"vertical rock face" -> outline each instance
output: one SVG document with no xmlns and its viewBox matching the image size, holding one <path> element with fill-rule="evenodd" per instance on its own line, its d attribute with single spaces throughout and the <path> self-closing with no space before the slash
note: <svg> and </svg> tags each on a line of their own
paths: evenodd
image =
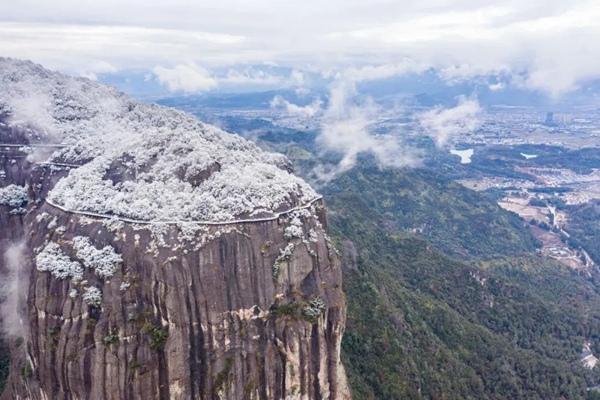
<svg viewBox="0 0 600 400">
<path fill-rule="evenodd" d="M 244 141 L 174 111 L 138 104 L 120 95 L 102 101 L 111 104 L 110 126 L 130 136 L 121 147 L 109 148 L 105 136 L 78 132 L 79 126 L 90 127 L 103 110 L 89 109 L 76 85 L 101 86 L 51 73 L 29 63 L 1 60 L 0 70 L 12 74 L 4 91 L 19 95 L 13 84 L 29 76 L 13 72 L 25 68 L 37 80 L 50 81 L 48 95 L 53 138 L 62 145 L 40 164 L 40 149 L 32 132 L 40 132 L 40 127 L 20 126 L 9 118 L 19 111 L 7 98 L 0 105 L 6 115 L 0 122 L 0 142 L 30 143 L 26 148 L 5 147 L 0 156 L 5 173 L 0 180 L 0 196 L 17 200 L 0 204 L 2 251 L 21 240 L 20 276 L 27 276 L 23 339 L 13 338 L 11 373 L 3 398 L 74 399 L 349 399 L 343 367 L 340 362 L 340 344 L 345 324 L 345 305 L 342 291 L 340 260 L 325 232 L 326 223 L 323 202 L 306 184 L 289 174 L 281 161 Z M 78 112 L 77 119 L 56 105 L 67 104 Z M 22 138 L 14 133 L 24 128 Z"/>
</svg>

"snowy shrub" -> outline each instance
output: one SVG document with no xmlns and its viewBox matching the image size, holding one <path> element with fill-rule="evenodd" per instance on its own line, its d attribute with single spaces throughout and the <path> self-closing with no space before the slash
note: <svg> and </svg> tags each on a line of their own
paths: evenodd
<svg viewBox="0 0 600 400">
<path fill-rule="evenodd" d="M 98 288 L 93 286 L 89 286 L 84 288 L 83 292 L 82 297 L 85 303 L 91 306 L 95 307 L 99 307 L 102 302 L 102 292 Z"/>
<path fill-rule="evenodd" d="M 0 205 L 7 206 L 14 209 L 21 209 L 27 203 L 28 199 L 27 189 L 28 188 L 12 184 L 7 186 L 0 189 Z"/>
<path fill-rule="evenodd" d="M 302 238 L 303 236 L 303 232 L 302 227 L 294 225 L 289 225 L 291 226 L 286 227 L 284 233 L 284 237 L 289 240 L 293 239 L 294 238 Z"/>
<path fill-rule="evenodd" d="M 108 335 L 104 336 L 103 341 L 103 342 L 105 345 L 109 345 L 117 343 L 119 340 L 118 329 L 112 329 Z"/>
<path fill-rule="evenodd" d="M 278 279 L 277 278 L 279 275 L 281 268 L 281 267 L 280 263 L 276 262 L 275 262 L 272 267 L 272 275 L 274 279 Z"/>
<path fill-rule="evenodd" d="M 96 248 L 87 237 L 78 236 L 73 239 L 73 245 L 77 257 L 82 261 L 84 266 L 95 271 L 97 275 L 103 278 L 107 278 L 113 276 L 118 266 L 122 261 L 121 255 L 117 254 L 111 246 L 106 246 L 101 249 Z"/>
<path fill-rule="evenodd" d="M 284 233 L 284 237 L 289 240 L 296 238 L 302 238 L 304 234 L 302 227 L 303 225 L 302 221 L 296 216 L 294 216 L 291 220 L 289 226 L 285 228 Z"/>
<path fill-rule="evenodd" d="M 314 243 L 318 242 L 318 236 L 317 232 L 313 229 L 310 229 L 309 234 L 309 241 Z"/>
<path fill-rule="evenodd" d="M 83 274 L 83 269 L 80 263 L 72 260 L 63 252 L 58 244 L 53 242 L 50 242 L 38 253 L 35 259 L 37 270 L 43 272 L 50 272 L 52 276 L 58 279 L 66 279 L 70 278 L 76 281 L 81 281 Z"/>
<path fill-rule="evenodd" d="M 280 255 L 276 259 L 272 268 L 272 273 L 274 278 L 277 278 L 279 274 L 281 268 L 281 264 L 288 261 L 292 257 L 295 246 L 293 243 L 288 243 L 286 247 L 280 250 Z"/>
<path fill-rule="evenodd" d="M 325 302 L 319 297 L 315 297 L 307 303 L 303 309 L 303 313 L 307 318 L 315 319 L 319 317 L 323 313 L 326 308 Z"/>
</svg>

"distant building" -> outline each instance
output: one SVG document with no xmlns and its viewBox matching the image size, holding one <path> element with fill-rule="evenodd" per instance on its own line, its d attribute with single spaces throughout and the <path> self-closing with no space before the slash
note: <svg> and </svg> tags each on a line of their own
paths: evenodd
<svg viewBox="0 0 600 400">
<path fill-rule="evenodd" d="M 551 126 L 555 126 L 556 124 L 554 120 L 554 113 L 552 112 L 547 112 L 546 117 L 544 123 L 544 125 Z"/>
</svg>

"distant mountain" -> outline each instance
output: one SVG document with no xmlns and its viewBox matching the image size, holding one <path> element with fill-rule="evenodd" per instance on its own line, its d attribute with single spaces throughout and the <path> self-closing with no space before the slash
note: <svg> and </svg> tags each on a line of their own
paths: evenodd
<svg viewBox="0 0 600 400">
<path fill-rule="evenodd" d="M 454 106 L 457 96 L 476 97 L 482 106 L 487 107 L 496 105 L 530 107 L 546 110 L 567 110 L 577 107 L 596 108 L 600 106 L 600 81 L 586 81 L 579 87 L 558 97 L 553 97 L 544 92 L 528 88 L 512 77 L 489 75 L 459 78 L 452 78 L 437 70 L 430 69 L 419 73 L 408 73 L 395 76 L 357 81 L 357 96 L 372 98 L 384 107 L 400 102 L 416 106 L 429 107 L 438 105 Z M 228 108 L 264 108 L 276 93 L 293 103 L 302 104 L 306 99 L 305 92 L 320 96 L 327 102 L 327 94 L 337 75 L 326 76 L 312 71 L 295 70 L 291 68 L 260 65 L 240 65 L 227 70 L 216 69 L 211 76 L 219 82 L 216 88 L 204 93 L 192 94 L 172 93 L 161 85 L 152 71 L 136 70 L 118 72 L 98 75 L 98 79 L 140 99 L 155 101 L 163 99 L 166 105 L 178 105 L 173 103 L 194 103 L 198 105 Z M 292 79 L 294 74 L 303 76 L 297 82 Z"/>
</svg>

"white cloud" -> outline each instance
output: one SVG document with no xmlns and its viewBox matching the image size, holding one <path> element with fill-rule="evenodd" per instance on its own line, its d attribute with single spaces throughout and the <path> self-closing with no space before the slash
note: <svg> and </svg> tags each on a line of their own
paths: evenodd
<svg viewBox="0 0 600 400">
<path fill-rule="evenodd" d="M 23 337 L 26 333 L 26 329 L 23 323 L 24 309 L 26 302 L 26 294 L 28 290 L 28 275 L 23 272 L 27 261 L 24 254 L 25 247 L 23 243 L 11 244 L 2 255 L 5 267 L 1 274 L 0 293 L 0 319 L 2 322 L 1 330 L 3 334 L 12 337 Z"/>
<path fill-rule="evenodd" d="M 443 146 L 458 135 L 470 133 L 480 126 L 479 114 L 481 113 L 481 108 L 477 100 L 463 97 L 459 97 L 457 106 L 450 108 L 436 107 L 418 115 L 418 119 L 421 126 L 427 135 L 431 136 L 435 141 L 437 146 Z"/>
<path fill-rule="evenodd" d="M 206 69 L 194 64 L 182 64 L 171 68 L 167 68 L 160 66 L 156 66 L 153 71 L 160 83 L 173 92 L 195 93 L 209 90 L 217 87 L 217 82 Z"/>
<path fill-rule="evenodd" d="M 504 89 L 505 88 L 505 84 L 502 82 L 496 82 L 488 85 L 488 89 L 491 91 L 495 92 L 496 91 L 500 91 Z"/>
<path fill-rule="evenodd" d="M 154 67 L 150 78 L 154 77 L 171 92 L 197 93 L 217 88 L 226 88 L 263 90 L 271 88 L 293 87 L 303 82 L 302 73 L 295 71 L 288 73 L 273 73 L 260 69 L 260 66 L 237 66 L 227 69 L 225 73 L 213 73 L 195 63 L 184 63 L 169 68 L 161 66 Z M 290 104 L 291 111 L 298 111 Z"/>
<path fill-rule="evenodd" d="M 284 84 L 285 78 L 284 76 L 270 74 L 260 69 L 252 67 L 247 68 L 238 69 L 230 68 L 226 75 L 219 80 L 223 83 L 237 85 L 264 86 L 272 86 Z"/>
<path fill-rule="evenodd" d="M 291 103 L 285 99 L 281 96 L 277 95 L 271 100 L 270 104 L 271 108 L 278 109 L 283 109 L 289 114 L 295 115 L 303 117 L 312 117 L 321 111 L 322 102 L 321 99 L 316 99 L 311 103 L 305 106 L 301 106 Z"/>
<path fill-rule="evenodd" d="M 10 22 L 5 19 L 0 22 L 0 55 L 28 59 L 41 63 L 46 67 L 59 69 L 70 73 L 79 74 L 88 70 L 96 73 L 94 66 L 110 65 L 115 69 L 150 68 L 154 65 L 168 64 L 185 64 L 191 62 L 215 63 L 220 64 L 228 62 L 228 57 L 238 60 L 232 52 L 240 51 L 244 42 L 244 36 L 197 31 L 121 25 L 111 24 L 107 25 L 29 22 Z M 6 16 L 0 9 L 0 15 Z M 191 56 L 197 54 L 197 59 Z"/>
<path fill-rule="evenodd" d="M 243 65 L 238 65 L 228 68 L 225 74 L 219 74 L 217 78 L 223 87 L 252 88 L 260 90 L 279 88 L 289 88 L 293 87 L 301 91 L 305 83 L 305 76 L 303 72 L 293 69 L 288 72 L 288 69 L 284 68 L 277 70 L 270 71 L 271 67 L 277 67 L 276 63 L 263 62 L 258 65 L 245 66 Z"/>
<path fill-rule="evenodd" d="M 427 65 L 419 65 L 414 60 L 406 59 L 399 63 L 384 64 L 378 65 L 370 65 L 359 67 L 351 67 L 346 69 L 343 73 L 344 77 L 355 82 L 367 81 L 384 79 L 408 73 L 420 73 L 427 69 Z"/>
<path fill-rule="evenodd" d="M 600 16 L 600 9 L 596 1 L 583 0 L 563 3 L 558 6 L 552 2 L 537 1 L 520 5 L 510 1 L 496 2 L 501 5 L 474 7 L 469 10 L 453 10 L 422 15 L 412 19 L 331 34 L 330 38 L 339 44 L 352 40 L 356 49 L 371 47 L 375 53 L 401 53 L 441 71 L 446 79 L 471 78 L 479 75 L 505 73 L 525 75 L 524 86 L 530 89 L 543 91 L 555 97 L 577 88 L 580 83 L 589 79 L 600 78 L 600 25 L 596 24 Z"/>
<path fill-rule="evenodd" d="M 92 80 L 96 80 L 98 79 L 97 75 L 100 74 L 114 73 L 118 71 L 116 67 L 105 61 L 99 60 L 92 62 L 78 73 L 78 75 L 85 77 Z"/>
<path fill-rule="evenodd" d="M 1 55 L 32 59 L 50 67 L 78 73 L 96 73 L 88 66 L 100 59 L 117 68 L 148 68 L 155 65 L 179 65 L 194 62 L 208 68 L 267 62 L 301 69 L 345 71 L 351 80 L 378 79 L 425 68 L 434 68 L 443 72 L 448 79 L 495 73 L 522 75 L 524 87 L 557 96 L 576 88 L 587 80 L 600 78 L 600 11 L 597 0 L 529 0 L 461 0 L 452 2 L 435 0 L 407 0 L 402 2 L 387 0 L 332 0 L 326 3 L 315 0 L 306 0 L 301 7 L 289 0 L 274 2 L 268 0 L 204 2 L 146 0 L 86 2 L 82 4 L 74 0 L 57 0 L 46 3 L 35 0 L 23 0 L 16 2 L 0 2 L 0 51 Z M 225 78 L 232 84 L 279 84 L 276 78 L 253 73 L 234 72 Z M 366 59 L 373 66 L 363 67 Z"/>
<path fill-rule="evenodd" d="M 412 165 L 417 162 L 414 151 L 406 149 L 401 143 L 398 137 L 391 135 L 375 135 L 371 132 L 371 128 L 376 121 L 379 111 L 374 103 L 369 100 L 361 104 L 356 103 L 356 87 L 353 81 L 339 79 L 331 87 L 328 106 L 322 118 L 321 131 L 316 140 L 319 147 L 325 151 L 332 151 L 342 155 L 341 161 L 333 168 L 325 169 L 321 166 L 315 172 L 324 180 L 328 180 L 343 172 L 348 170 L 356 164 L 358 155 L 365 152 L 372 153 L 381 165 L 398 167 Z"/>
<path fill-rule="evenodd" d="M 50 113 L 52 103 L 49 94 L 42 89 L 27 81 L 23 81 L 18 85 L 19 89 L 23 95 L 15 97 L 11 105 L 12 109 L 11 118 L 12 122 L 18 125 L 30 125 L 50 136 L 54 135 L 54 119 Z"/>
</svg>

